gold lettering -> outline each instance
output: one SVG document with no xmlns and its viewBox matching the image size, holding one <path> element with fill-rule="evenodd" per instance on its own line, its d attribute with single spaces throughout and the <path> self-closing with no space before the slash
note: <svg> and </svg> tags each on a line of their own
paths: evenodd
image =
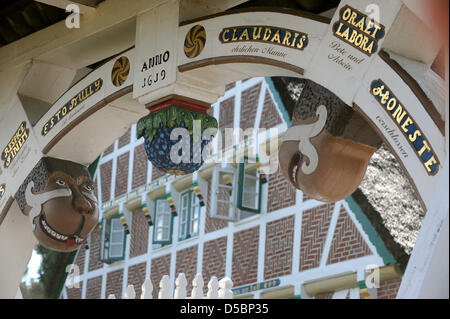
<svg viewBox="0 0 450 319">
<path fill-rule="evenodd" d="M 352 14 L 349 20 L 348 21 L 350 24 L 355 25 L 355 21 L 353 20 L 357 17 L 357 13 L 356 12 L 352 12 Z"/>
<path fill-rule="evenodd" d="M 292 42 L 291 47 L 294 47 L 294 45 L 298 36 L 299 36 L 299 33 L 296 32 L 294 35 L 294 38 Z"/>
<path fill-rule="evenodd" d="M 236 36 L 236 28 L 233 28 L 233 33 L 231 41 L 232 40 L 233 41 L 237 41 L 238 40 Z"/>
<path fill-rule="evenodd" d="M 381 26 L 375 24 L 374 26 L 374 30 L 372 34 L 372 37 L 376 38 L 376 35 L 379 30 L 381 30 Z"/>
<path fill-rule="evenodd" d="M 405 121 L 401 127 L 404 132 L 406 133 L 409 130 L 405 127 L 407 127 L 412 124 L 413 124 L 413 122 L 409 116 L 408 116 Z"/>
<path fill-rule="evenodd" d="M 246 27 L 239 38 L 239 40 L 243 40 L 244 35 L 245 36 L 247 41 L 249 40 L 249 38 L 247 29 Z"/>
<path fill-rule="evenodd" d="M 280 37 L 279 30 L 277 30 L 271 41 L 271 42 L 275 42 L 275 41 L 279 43 L 280 45 L 281 43 Z"/>
<path fill-rule="evenodd" d="M 394 97 L 390 99 L 387 104 L 387 109 L 388 111 L 392 111 L 395 107 L 397 104 L 397 102 L 396 97 L 395 99 Z"/>
<path fill-rule="evenodd" d="M 265 33 L 264 31 L 263 41 L 267 41 L 270 37 L 271 33 L 271 29 L 270 28 L 266 28 Z"/>
<path fill-rule="evenodd" d="M 419 150 L 418 155 L 421 156 L 423 155 L 421 154 L 423 154 L 425 150 L 430 151 L 431 151 L 431 149 L 428 144 L 426 140 L 424 140 L 423 143 L 423 147 Z"/>
<path fill-rule="evenodd" d="M 371 31 L 370 33 L 370 29 L 374 26 L 374 23 L 372 19 L 368 19 L 366 27 L 364 31 L 365 33 L 370 35 Z"/>
<path fill-rule="evenodd" d="M 342 14 L 342 18 L 345 22 L 346 21 L 349 19 L 352 12 L 353 11 L 349 8 L 347 8 Z"/>
<path fill-rule="evenodd" d="M 359 28 L 362 32 L 364 29 L 364 27 L 365 17 L 362 17 L 355 25 L 355 27 Z"/>
<path fill-rule="evenodd" d="M 227 42 L 230 40 L 224 36 L 226 36 L 226 34 L 228 34 L 230 30 L 229 29 L 225 29 L 222 34 L 222 40 L 223 42 Z"/>
<path fill-rule="evenodd" d="M 289 46 L 290 46 L 289 40 L 291 36 L 291 33 L 288 31 L 286 31 L 285 34 L 282 44 L 282 45 Z"/>
<path fill-rule="evenodd" d="M 304 35 L 299 39 L 299 43 L 295 46 L 298 46 L 296 47 L 300 49 L 303 48 L 304 42 L 306 40 L 306 36 Z"/>
<path fill-rule="evenodd" d="M 253 32 L 253 40 L 258 40 L 260 38 L 261 34 L 262 27 L 254 27 Z M 256 35 L 256 30 L 258 30 L 258 32 Z"/>
<path fill-rule="evenodd" d="M 411 142 L 415 142 L 417 138 L 417 137 L 422 136 L 421 132 L 418 130 L 417 129 L 414 133 L 409 135 L 409 139 Z"/>
<path fill-rule="evenodd" d="M 437 164 L 437 162 L 434 156 L 432 156 L 424 165 L 428 172 L 431 172 L 431 170 L 430 166 L 434 165 L 432 164 Z"/>
</svg>

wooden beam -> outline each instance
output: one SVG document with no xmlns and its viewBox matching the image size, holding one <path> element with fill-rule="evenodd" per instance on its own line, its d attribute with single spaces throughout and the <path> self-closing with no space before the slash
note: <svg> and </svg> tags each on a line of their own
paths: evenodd
<svg viewBox="0 0 450 319">
<path fill-rule="evenodd" d="M 83 1 L 71 0 L 36 0 L 34 1 L 42 3 L 66 10 L 67 6 L 71 4 L 76 4 L 80 9 L 80 13 L 83 14 L 87 13 L 91 13 L 96 10 L 96 5 L 82 4 Z"/>
</svg>

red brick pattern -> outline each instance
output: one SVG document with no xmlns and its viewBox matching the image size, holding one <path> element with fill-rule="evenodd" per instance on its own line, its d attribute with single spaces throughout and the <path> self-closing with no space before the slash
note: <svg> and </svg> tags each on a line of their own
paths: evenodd
<svg viewBox="0 0 450 319">
<path fill-rule="evenodd" d="M 267 90 L 265 94 L 264 107 L 263 107 L 261 119 L 259 125 L 260 128 L 271 128 L 276 126 L 282 123 L 282 121 L 277 110 L 268 90 Z"/>
<path fill-rule="evenodd" d="M 302 219 L 301 237 L 300 258 L 300 263 L 299 272 L 320 266 L 320 260 L 328 231 L 334 207 L 334 204 L 330 203 L 317 207 L 313 208 L 303 212 Z"/>
<path fill-rule="evenodd" d="M 266 280 L 291 274 L 292 270 L 293 244 L 295 216 L 293 215 L 266 224 L 265 258 L 264 279 Z"/>
<path fill-rule="evenodd" d="M 231 83 L 230 83 L 226 85 L 225 86 L 225 91 L 227 91 L 235 87 L 236 86 L 235 82 Z"/>
<path fill-rule="evenodd" d="M 125 134 L 121 136 L 118 140 L 118 147 L 119 149 L 126 145 L 130 143 L 131 129 L 130 127 L 125 133 Z"/>
<path fill-rule="evenodd" d="M 113 152 L 114 150 L 114 143 L 113 143 L 103 152 L 103 156 L 105 156 Z"/>
<path fill-rule="evenodd" d="M 257 281 L 258 256 L 259 234 L 259 226 L 253 228 L 241 231 L 234 234 L 233 243 L 233 248 L 232 279 L 235 287 L 255 282 Z"/>
<path fill-rule="evenodd" d="M 75 261 L 75 263 L 79 268 L 79 273 L 81 276 L 84 272 L 85 257 L 86 253 L 86 250 L 83 245 L 78 251 L 77 254 Z"/>
<path fill-rule="evenodd" d="M 67 296 L 68 299 L 81 299 L 81 295 L 82 291 L 81 284 L 82 284 L 80 281 L 80 288 L 66 288 Z"/>
<path fill-rule="evenodd" d="M 286 207 L 294 206 L 296 203 L 296 190 L 284 176 L 281 171 L 279 166 L 277 172 L 272 174 L 268 174 L 268 195 L 267 212 L 270 213 Z"/>
<path fill-rule="evenodd" d="M 111 160 L 100 166 L 101 182 L 102 203 L 106 202 L 110 200 L 111 190 L 112 165 L 112 160 Z"/>
<path fill-rule="evenodd" d="M 303 194 L 303 202 L 305 202 L 312 199 L 311 197 L 304 193 Z"/>
<path fill-rule="evenodd" d="M 222 138 L 221 145 L 222 150 L 232 145 L 227 145 L 225 139 L 225 129 L 228 128 L 233 128 L 234 126 L 234 97 L 232 97 L 225 100 L 220 103 L 219 121 L 219 130 Z M 232 143 L 232 141 L 229 142 Z"/>
<path fill-rule="evenodd" d="M 211 203 L 211 183 L 208 183 L 208 193 L 206 199 L 205 197 L 206 203 L 206 208 L 205 229 L 205 233 L 207 233 L 222 229 L 228 226 L 228 222 L 223 220 L 212 218 L 210 217 Z"/>
<path fill-rule="evenodd" d="M 130 258 L 132 258 L 147 253 L 148 245 L 148 236 L 149 227 L 144 215 L 143 211 L 139 209 L 134 212 L 132 218 L 132 222 L 130 244 Z"/>
<path fill-rule="evenodd" d="M 245 130 L 248 128 L 253 128 L 255 123 L 256 112 L 258 104 L 258 100 L 261 88 L 261 83 L 260 83 L 241 92 L 241 106 L 240 111 L 241 109 L 240 120 L 240 129 Z"/>
<path fill-rule="evenodd" d="M 334 293 L 330 292 L 332 293 L 326 293 L 320 294 L 315 296 L 315 299 L 332 299 L 332 297 Z"/>
<path fill-rule="evenodd" d="M 86 291 L 86 299 L 100 299 L 101 297 L 102 277 L 103 276 L 97 276 L 99 277 L 92 278 L 87 280 Z"/>
<path fill-rule="evenodd" d="M 122 299 L 122 295 L 123 273 L 123 269 L 120 269 L 115 271 L 107 273 L 106 292 L 105 296 L 107 299 L 110 294 L 114 294 L 117 300 L 118 299 Z"/>
<path fill-rule="evenodd" d="M 380 287 L 377 291 L 377 298 L 380 299 L 395 299 L 396 297 L 401 284 L 402 279 L 393 279 L 395 280 L 385 281 L 380 283 Z"/>
<path fill-rule="evenodd" d="M 165 175 L 166 173 L 162 171 L 161 171 L 154 166 L 152 166 L 152 181 L 153 181 Z"/>
<path fill-rule="evenodd" d="M 169 254 L 156 258 L 152 259 L 151 264 L 151 276 L 150 276 L 154 290 L 153 288 L 153 299 L 157 299 L 159 290 L 159 285 L 160 281 L 164 275 L 169 275 L 170 273 L 170 263 L 171 255 Z"/>
<path fill-rule="evenodd" d="M 127 192 L 128 183 L 128 179 L 129 157 L 129 152 L 125 152 L 127 153 L 120 155 L 117 159 L 117 166 L 115 184 L 115 197 L 117 197 Z"/>
<path fill-rule="evenodd" d="M 176 256 L 176 278 L 180 273 L 184 273 L 186 277 L 188 285 L 187 286 L 187 295 L 189 296 L 192 289 L 192 281 L 194 277 L 197 272 L 197 265 L 198 247 L 199 246 L 195 245 L 182 250 L 177 251 Z"/>
<path fill-rule="evenodd" d="M 100 260 L 100 245 L 101 229 L 97 226 L 92 232 L 89 237 L 90 237 L 89 250 L 88 249 L 89 255 L 89 262 L 88 271 L 92 271 L 103 267 L 103 263 Z"/>
<path fill-rule="evenodd" d="M 147 183 L 148 160 L 147 156 L 145 151 L 144 144 L 142 144 L 134 148 L 133 172 L 132 181 L 132 190 Z"/>
<path fill-rule="evenodd" d="M 128 272 L 128 281 L 127 285 L 133 284 L 136 294 L 136 299 L 140 299 L 140 298 L 142 291 L 142 284 L 144 283 L 146 272 L 146 262 L 145 262 L 135 265 L 129 267 Z"/>
<path fill-rule="evenodd" d="M 216 276 L 219 280 L 225 276 L 226 259 L 226 255 L 227 237 L 222 237 L 217 239 L 208 241 L 204 243 L 203 253 L 202 274 L 203 278 L 205 281 L 205 287 L 212 276 Z"/>
<path fill-rule="evenodd" d="M 340 214 L 338 219 L 333 237 L 329 255 L 328 256 L 327 264 L 332 264 L 373 254 L 357 229 L 344 207 L 341 207 Z"/>
</svg>

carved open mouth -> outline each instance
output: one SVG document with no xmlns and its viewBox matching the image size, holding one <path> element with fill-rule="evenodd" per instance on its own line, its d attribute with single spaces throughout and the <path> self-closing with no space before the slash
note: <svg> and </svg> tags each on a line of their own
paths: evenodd
<svg viewBox="0 0 450 319">
<path fill-rule="evenodd" d="M 65 235 L 60 233 L 56 231 L 51 227 L 48 224 L 43 213 L 41 213 L 39 219 L 39 224 L 44 233 L 48 236 L 54 240 L 61 242 L 63 242 L 69 244 L 76 244 L 78 245 L 83 243 L 87 240 L 76 235 Z"/>
<path fill-rule="evenodd" d="M 289 169 L 288 174 L 289 174 L 289 178 L 292 184 L 298 189 L 299 189 L 296 180 L 297 173 L 301 163 L 303 156 L 300 152 L 296 152 L 292 158 L 289 165 Z"/>
</svg>

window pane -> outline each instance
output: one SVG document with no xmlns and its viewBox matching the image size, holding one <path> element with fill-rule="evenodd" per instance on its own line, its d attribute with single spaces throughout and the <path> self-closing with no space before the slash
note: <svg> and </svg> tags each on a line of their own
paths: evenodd
<svg viewBox="0 0 450 319">
<path fill-rule="evenodd" d="M 123 239 L 123 233 L 121 232 L 113 232 L 111 235 L 111 243 L 122 243 Z"/>
<path fill-rule="evenodd" d="M 112 231 L 119 231 L 123 230 L 123 225 L 121 221 L 119 220 L 121 219 L 114 219 L 110 222 L 112 222 Z"/>
<path fill-rule="evenodd" d="M 122 257 L 123 247 L 123 245 L 111 245 L 110 250 L 110 257 L 116 258 L 117 257 Z"/>
</svg>

